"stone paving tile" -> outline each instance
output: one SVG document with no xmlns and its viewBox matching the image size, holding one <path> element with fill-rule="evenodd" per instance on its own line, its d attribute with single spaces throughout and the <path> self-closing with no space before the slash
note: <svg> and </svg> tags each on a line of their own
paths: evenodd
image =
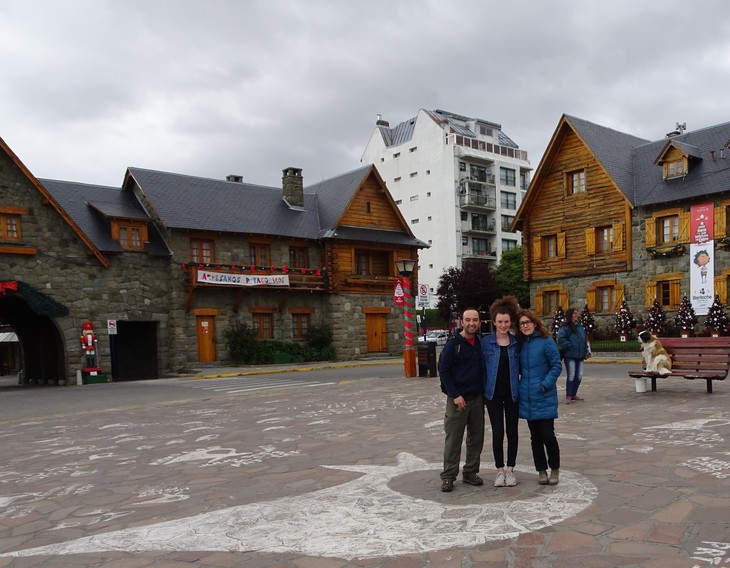
<svg viewBox="0 0 730 568">
<path fill-rule="evenodd" d="M 0 476 L 16 470 L 18 477 L 0 485 L 0 498 L 25 495 L 0 511 L 0 552 L 68 541 L 74 538 L 184 519 L 206 512 L 303 496 L 358 480 L 363 473 L 320 466 L 394 466 L 401 451 L 411 453 L 436 467 L 390 479 L 388 489 L 418 501 L 448 506 L 501 507 L 522 499 L 545 498 L 548 489 L 537 486 L 529 448 L 529 432 L 521 422 L 518 461 L 519 486 L 498 492 L 492 487 L 472 488 L 459 483 L 452 494 L 439 492 L 438 465 L 441 461 L 443 401 L 435 382 L 367 379 L 317 393 L 273 393 L 157 406 L 86 413 L 81 424 L 76 416 L 62 416 L 22 426 L 22 435 L 5 436 L 0 447 Z M 392 557 L 343 559 L 288 553 L 207 551 L 110 552 L 0 559 L 0 568 L 19 568 L 40 566 L 136 568 L 176 566 L 267 568 L 415 568 L 425 566 L 556 568 L 561 566 L 676 568 L 698 564 L 689 557 L 705 542 L 730 543 L 730 488 L 728 480 L 712 475 L 729 471 L 701 468 L 704 463 L 723 463 L 730 433 L 730 395 L 718 387 L 710 397 L 701 390 L 688 390 L 683 382 L 667 382 L 658 393 L 636 394 L 626 378 L 586 383 L 587 403 L 560 408 L 561 417 L 556 421 L 564 468 L 590 480 L 599 494 L 584 511 L 559 523 L 501 541 L 489 541 L 479 546 L 428 551 Z M 217 460 L 197 457 L 190 452 L 218 446 Z M 489 441 L 483 455 L 483 472 L 492 475 Z M 711 416 L 716 422 L 699 427 L 697 419 Z M 34 459 L 19 462 L 30 446 Z M 111 439 L 109 424 L 117 424 L 113 431 L 125 434 Z"/>
</svg>

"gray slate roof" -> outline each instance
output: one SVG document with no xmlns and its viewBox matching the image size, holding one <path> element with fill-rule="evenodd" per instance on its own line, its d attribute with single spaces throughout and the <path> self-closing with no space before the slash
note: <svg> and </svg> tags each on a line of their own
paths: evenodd
<svg viewBox="0 0 730 568">
<path fill-rule="evenodd" d="M 38 180 L 101 252 L 125 252 L 117 240 L 112 239 L 109 217 L 121 217 L 126 219 L 149 220 L 149 218 L 134 196 L 118 188 L 64 181 L 45 179 Z M 171 253 L 154 225 L 150 222 L 148 231 L 150 242 L 146 249 L 150 253 L 156 255 L 169 256 Z"/>
<path fill-rule="evenodd" d="M 647 206 L 685 200 L 698 199 L 730 190 L 730 152 L 726 149 L 730 134 L 730 122 L 720 124 L 675 136 L 670 139 L 665 138 L 655 141 L 649 141 L 613 130 L 578 118 L 566 115 L 567 120 L 584 140 L 633 206 Z M 663 180 L 663 167 L 656 162 L 669 141 L 689 155 L 689 171 L 685 177 Z"/>
<path fill-rule="evenodd" d="M 371 164 L 323 181 L 304 187 L 304 208 L 291 208 L 284 202 L 282 189 L 273 187 L 191 176 L 131 167 L 128 171 L 165 227 L 171 228 L 291 237 L 310 239 L 335 238 L 338 223 L 358 189 L 374 168 Z M 382 243 L 403 243 L 423 247 L 429 246 L 405 232 L 384 231 L 378 230 L 373 240 Z"/>
</svg>

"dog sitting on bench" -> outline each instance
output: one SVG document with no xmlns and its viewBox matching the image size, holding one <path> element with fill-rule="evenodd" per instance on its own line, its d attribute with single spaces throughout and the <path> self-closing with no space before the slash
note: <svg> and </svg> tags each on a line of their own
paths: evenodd
<svg viewBox="0 0 730 568">
<path fill-rule="evenodd" d="M 642 349 L 646 372 L 655 373 L 662 375 L 667 375 L 671 373 L 672 364 L 671 359 L 668 353 L 664 348 L 658 338 L 648 331 L 641 331 L 638 336 Z"/>
</svg>

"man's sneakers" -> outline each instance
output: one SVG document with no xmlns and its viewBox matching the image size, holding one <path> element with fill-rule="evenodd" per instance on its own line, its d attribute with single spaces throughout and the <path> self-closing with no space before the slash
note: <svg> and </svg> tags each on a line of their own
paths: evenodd
<svg viewBox="0 0 730 568">
<path fill-rule="evenodd" d="M 483 479 L 474 473 L 469 474 L 463 474 L 462 479 L 463 483 L 475 486 L 479 486 L 483 485 Z"/>
<path fill-rule="evenodd" d="M 454 481 L 452 480 L 443 480 L 441 486 L 441 491 L 444 492 L 449 492 L 453 491 L 454 487 Z"/>
</svg>

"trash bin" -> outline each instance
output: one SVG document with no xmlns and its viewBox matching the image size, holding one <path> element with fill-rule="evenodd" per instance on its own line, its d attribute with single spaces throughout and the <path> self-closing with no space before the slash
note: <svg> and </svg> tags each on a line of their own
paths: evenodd
<svg viewBox="0 0 730 568">
<path fill-rule="evenodd" d="M 418 347 L 417 361 L 418 363 L 418 375 L 421 377 L 431 376 L 429 377 L 436 377 L 438 372 L 437 367 L 436 346 L 436 342 L 427 341 L 425 342 L 419 342 Z"/>
</svg>

